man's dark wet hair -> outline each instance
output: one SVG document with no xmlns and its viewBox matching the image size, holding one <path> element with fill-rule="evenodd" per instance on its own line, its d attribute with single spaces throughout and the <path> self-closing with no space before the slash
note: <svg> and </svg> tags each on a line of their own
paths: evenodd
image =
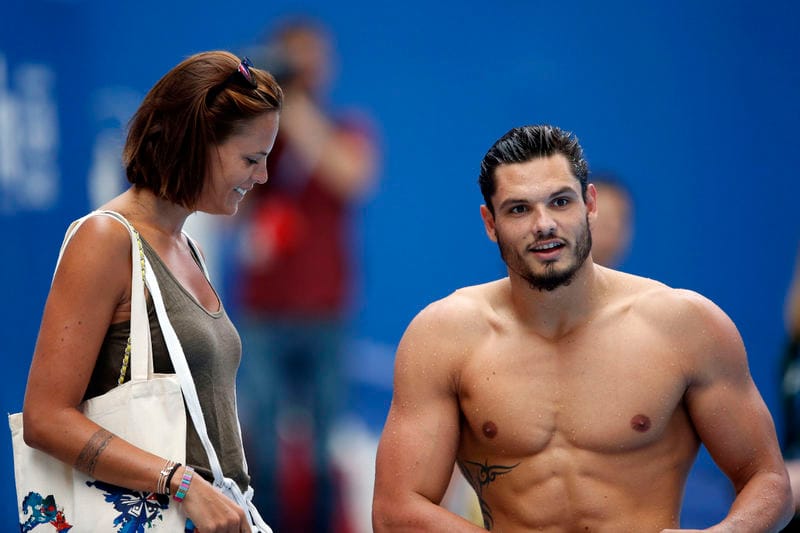
<svg viewBox="0 0 800 533">
<path fill-rule="evenodd" d="M 545 125 L 531 125 L 512 129 L 495 142 L 482 159 L 478 182 L 486 205 L 494 216 L 494 209 L 491 200 L 496 190 L 495 171 L 498 166 L 506 164 L 523 163 L 534 159 L 560 154 L 564 155 L 569 162 L 574 176 L 580 183 L 584 201 L 586 197 L 588 165 L 583 155 L 583 151 L 576 136 L 555 126 Z"/>
</svg>

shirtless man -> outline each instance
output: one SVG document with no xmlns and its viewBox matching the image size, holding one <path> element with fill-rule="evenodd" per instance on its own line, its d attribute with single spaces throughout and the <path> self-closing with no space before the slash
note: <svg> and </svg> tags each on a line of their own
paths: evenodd
<svg viewBox="0 0 800 533">
<path fill-rule="evenodd" d="M 373 510 L 374 531 L 477 531 L 481 529 L 438 505 L 447 487 L 455 462 L 478 494 L 486 529 L 504 532 L 657 532 L 678 529 L 684 484 L 702 442 L 736 488 L 737 496 L 727 517 L 712 531 L 778 531 L 792 516 L 791 494 L 772 419 L 750 376 L 744 346 L 734 324 L 716 305 L 698 294 L 596 265 L 591 258 L 591 227 L 597 215 L 595 187 L 587 182 L 587 166 L 575 137 L 549 125 L 512 129 L 489 150 L 481 165 L 480 185 L 486 202 L 480 209 L 489 238 L 498 243 L 509 277 L 460 290 L 424 309 L 410 324 L 399 345 L 395 363 L 394 396 L 378 449 Z"/>
</svg>

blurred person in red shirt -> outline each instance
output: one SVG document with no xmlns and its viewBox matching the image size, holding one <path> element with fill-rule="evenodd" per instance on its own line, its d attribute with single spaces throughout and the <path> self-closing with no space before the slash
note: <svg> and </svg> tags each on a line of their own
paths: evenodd
<svg viewBox="0 0 800 533">
<path fill-rule="evenodd" d="M 364 197 L 374 180 L 377 154 L 372 125 L 361 113 L 332 114 L 327 111 L 324 96 L 332 71 L 332 41 L 325 28 L 313 21 L 300 19 L 284 23 L 260 49 L 247 52 L 273 69 L 286 97 L 279 135 L 269 161 L 269 184 L 250 196 L 244 208 L 248 218 L 240 231 L 239 260 L 234 282 L 241 317 L 239 321 L 244 349 L 248 356 L 240 374 L 242 417 L 251 439 L 248 443 L 260 508 L 278 531 L 312 528 L 315 532 L 334 531 L 335 494 L 327 443 L 346 389 L 341 367 L 347 312 L 352 289 L 351 211 Z M 298 428 L 307 436 L 311 452 L 313 511 L 301 519 L 313 520 L 313 524 L 301 524 L 281 507 L 281 490 L 288 469 L 279 462 L 281 437 Z"/>
</svg>

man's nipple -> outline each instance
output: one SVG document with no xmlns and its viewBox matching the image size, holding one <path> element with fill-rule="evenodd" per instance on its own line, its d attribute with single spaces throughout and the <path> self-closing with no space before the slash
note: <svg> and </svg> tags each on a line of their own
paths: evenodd
<svg viewBox="0 0 800 533">
<path fill-rule="evenodd" d="M 493 439 L 497 435 L 498 431 L 497 427 L 495 423 L 491 421 L 488 421 L 483 424 L 482 429 L 483 434 L 489 439 Z"/>
<path fill-rule="evenodd" d="M 649 430 L 651 426 L 651 422 L 649 418 L 645 415 L 641 414 L 636 414 L 631 420 L 631 427 L 636 431 L 641 432 L 645 432 Z"/>
</svg>

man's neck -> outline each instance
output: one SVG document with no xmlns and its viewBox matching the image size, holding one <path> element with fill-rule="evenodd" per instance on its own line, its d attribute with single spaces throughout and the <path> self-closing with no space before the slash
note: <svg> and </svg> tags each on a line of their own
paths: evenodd
<svg viewBox="0 0 800 533">
<path fill-rule="evenodd" d="M 510 273 L 511 298 L 512 306 L 521 323 L 545 338 L 554 340 L 563 337 L 588 321 L 597 304 L 597 295 L 606 281 L 591 260 L 587 260 L 568 285 L 563 285 L 551 291 L 537 289 L 531 286 L 529 282 L 520 277 Z"/>
</svg>

